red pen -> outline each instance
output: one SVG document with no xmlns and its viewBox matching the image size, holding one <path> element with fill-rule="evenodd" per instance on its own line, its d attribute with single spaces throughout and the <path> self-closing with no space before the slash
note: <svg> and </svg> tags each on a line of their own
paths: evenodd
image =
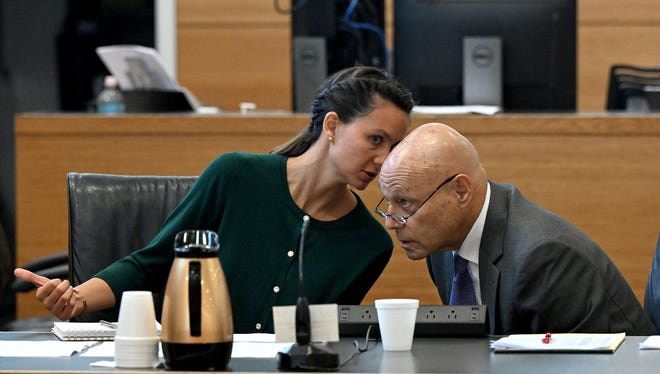
<svg viewBox="0 0 660 374">
<path fill-rule="evenodd" d="M 552 333 L 548 332 L 546 333 L 544 338 L 542 338 L 542 343 L 547 344 L 549 344 L 551 339 L 551 334 Z"/>
</svg>

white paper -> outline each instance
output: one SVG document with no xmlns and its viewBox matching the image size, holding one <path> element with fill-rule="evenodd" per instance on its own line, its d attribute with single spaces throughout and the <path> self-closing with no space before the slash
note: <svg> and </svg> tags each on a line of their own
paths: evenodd
<svg viewBox="0 0 660 374">
<path fill-rule="evenodd" d="M 274 358 L 277 353 L 291 344 L 275 343 L 275 334 L 233 334 L 232 357 Z M 91 348 L 80 356 L 93 357 L 114 357 L 114 342 L 108 341 L 98 346 Z M 162 344 L 159 344 L 159 357 L 163 359 Z M 105 363 L 97 363 L 101 366 L 106 365 Z M 113 365 L 115 361 L 110 361 Z"/>
<path fill-rule="evenodd" d="M 61 340 L 113 340 L 116 331 L 116 328 L 106 326 L 98 322 L 69 322 L 59 321 L 54 323 L 54 325 L 51 331 Z"/>
<path fill-rule="evenodd" d="M 79 352 L 88 346 L 97 342 L 91 341 L 8 341 L 0 341 L 0 357 L 61 357 L 70 356 L 75 352 Z"/>
<path fill-rule="evenodd" d="M 81 357 L 93 357 L 114 358 L 115 350 L 115 341 L 105 341 L 101 342 L 91 341 L 10 341 L 0 341 L 0 357 L 69 357 L 75 352 L 79 352 L 89 346 L 88 350 L 80 354 Z M 274 334 L 234 334 L 233 338 L 232 357 L 274 358 L 277 353 L 288 347 L 290 343 L 276 343 Z M 94 365 L 110 367 L 114 366 L 114 360 L 102 360 Z M 159 343 L 159 357 L 163 359 L 162 345 Z"/>
<path fill-rule="evenodd" d="M 263 358 L 274 358 L 278 352 L 290 346 L 290 344 L 278 343 L 275 342 L 275 335 L 273 334 L 253 333 L 255 334 L 234 334 L 233 337 L 232 358 L 240 357 Z"/>
<path fill-rule="evenodd" d="M 149 90 L 182 90 L 178 83 L 167 71 L 160 55 L 155 49 L 136 45 L 114 45 L 110 46 L 97 47 L 96 52 L 112 75 L 116 77 L 120 88 L 124 90 L 144 89 Z"/>
<path fill-rule="evenodd" d="M 493 115 L 501 111 L 501 107 L 497 106 L 483 105 L 467 105 L 463 106 L 414 106 L 411 113 L 426 114 L 474 114 Z"/>
<path fill-rule="evenodd" d="M 650 336 L 643 342 L 639 343 L 639 348 L 640 350 L 651 349 L 660 349 L 660 335 L 652 335 L 654 336 Z"/>
<path fill-rule="evenodd" d="M 115 346 L 114 341 L 106 341 L 101 344 L 93 347 L 81 354 L 81 357 L 114 357 L 115 353 Z"/>
<path fill-rule="evenodd" d="M 548 344 L 541 341 L 546 334 L 535 334 L 513 335 L 501 338 L 495 341 L 491 342 L 491 348 L 498 349 L 514 349 L 547 351 L 548 350 L 603 350 L 607 349 L 611 346 L 625 334 L 553 334 Z"/>
<path fill-rule="evenodd" d="M 100 361 L 98 361 L 90 363 L 90 366 L 93 367 L 114 368 L 116 366 L 114 361 L 102 360 Z"/>
<path fill-rule="evenodd" d="M 337 304 L 315 304 L 310 306 L 311 342 L 334 342 L 339 340 L 339 336 Z M 273 316 L 276 342 L 285 342 L 292 343 L 296 341 L 295 334 L 295 310 L 296 306 L 275 306 L 273 309 Z"/>
</svg>

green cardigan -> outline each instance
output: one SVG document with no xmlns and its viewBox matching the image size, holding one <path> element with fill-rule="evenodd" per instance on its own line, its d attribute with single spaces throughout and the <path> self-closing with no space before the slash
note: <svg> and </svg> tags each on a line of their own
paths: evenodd
<svg viewBox="0 0 660 374">
<path fill-rule="evenodd" d="M 116 262 L 95 275 L 108 283 L 119 303 L 122 292 L 128 290 L 149 290 L 160 293 L 165 285 L 174 256 L 173 239 L 176 233 L 185 229 L 206 229 L 218 232 L 220 244 L 219 256 L 227 281 L 232 304 L 235 333 L 273 332 L 272 307 L 276 305 L 295 305 L 299 295 L 298 278 L 298 244 L 304 212 L 294 202 L 289 192 L 286 174 L 286 157 L 279 155 L 263 155 L 240 153 L 227 153 L 220 156 L 209 165 L 187 195 L 167 219 L 158 235 L 145 247 Z M 310 304 L 328 303 L 359 304 L 378 277 L 391 257 L 393 246 L 392 238 L 356 195 L 359 204 L 343 218 L 328 222 L 311 219 L 305 244 L 304 263 L 305 294 Z"/>
</svg>

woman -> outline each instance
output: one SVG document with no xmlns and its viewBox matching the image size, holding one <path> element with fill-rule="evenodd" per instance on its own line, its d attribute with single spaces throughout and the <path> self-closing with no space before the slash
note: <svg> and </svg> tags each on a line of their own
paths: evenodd
<svg viewBox="0 0 660 374">
<path fill-rule="evenodd" d="M 207 229 L 219 232 L 220 244 L 219 255 L 226 277 L 232 303 L 235 333 L 273 332 L 272 305 L 295 305 L 298 295 L 297 247 L 303 215 L 311 217 L 305 248 L 305 290 L 310 303 L 359 304 L 388 262 L 393 248 L 391 237 L 374 218 L 358 196 L 346 186 L 363 191 L 377 175 L 384 160 L 391 150 L 404 136 L 410 124 L 409 114 L 413 105 L 410 93 L 386 72 L 372 67 L 353 67 L 334 73 L 319 89 L 313 102 L 311 123 L 289 142 L 266 155 L 234 152 L 221 155 L 207 167 L 189 193 L 167 219 L 158 235 L 147 246 L 116 262 L 74 289 L 68 281 L 52 280 L 37 276 L 23 269 L 16 269 L 15 275 L 38 285 L 36 296 L 48 310 L 61 319 L 68 319 L 88 311 L 110 308 L 119 303 L 122 291 L 139 289 L 157 292 L 164 287 L 174 255 L 172 245 L 175 234 L 184 229 Z"/>
</svg>

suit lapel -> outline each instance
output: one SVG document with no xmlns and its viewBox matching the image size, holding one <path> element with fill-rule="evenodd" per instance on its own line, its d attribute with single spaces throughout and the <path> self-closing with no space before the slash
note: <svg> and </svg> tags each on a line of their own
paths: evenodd
<svg viewBox="0 0 660 374">
<path fill-rule="evenodd" d="M 500 276 L 500 271 L 495 265 L 497 261 L 502 255 L 504 234 L 508 217 L 509 195 L 508 191 L 502 186 L 490 181 L 491 193 L 489 205 L 480 245 L 479 258 L 482 302 L 487 305 L 491 332 L 495 328 L 498 314 L 497 306 L 498 297 L 497 293 Z"/>
</svg>

